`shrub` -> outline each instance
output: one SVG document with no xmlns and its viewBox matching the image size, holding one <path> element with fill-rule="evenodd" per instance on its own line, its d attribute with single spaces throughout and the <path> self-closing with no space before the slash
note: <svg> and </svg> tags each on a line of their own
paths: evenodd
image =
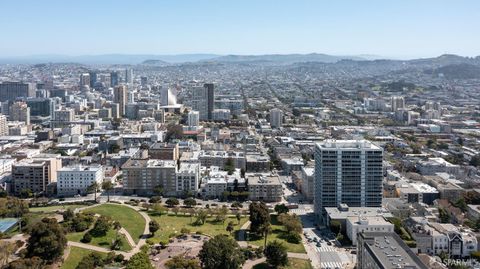
<svg viewBox="0 0 480 269">
<path fill-rule="evenodd" d="M 191 231 L 187 228 L 183 227 L 180 232 L 182 234 L 189 234 L 190 232 Z"/>
<path fill-rule="evenodd" d="M 155 244 L 152 240 L 148 239 L 147 238 L 146 243 L 149 245 L 154 245 Z"/>
<path fill-rule="evenodd" d="M 90 243 L 92 239 L 92 235 L 88 232 L 86 233 L 85 233 L 81 241 L 84 243 Z"/>
<path fill-rule="evenodd" d="M 114 261 L 119 263 L 124 261 L 125 258 L 124 257 L 122 254 L 119 254 L 115 256 Z"/>
<path fill-rule="evenodd" d="M 297 244 L 301 242 L 301 236 L 298 234 L 294 232 L 289 232 L 289 234 L 288 232 L 285 239 L 287 240 L 287 242 L 295 244 Z"/>
</svg>

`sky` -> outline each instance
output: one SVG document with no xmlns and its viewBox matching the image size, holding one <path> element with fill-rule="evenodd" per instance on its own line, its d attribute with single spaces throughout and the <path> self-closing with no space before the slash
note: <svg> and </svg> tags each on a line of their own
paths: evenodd
<svg viewBox="0 0 480 269">
<path fill-rule="evenodd" d="M 323 53 L 337 55 L 358 55 L 369 54 L 395 58 L 431 57 L 447 53 L 469 56 L 480 56 L 480 1 L 474 0 L 292 0 L 115 0 L 1 0 L 0 5 L 0 57 L 54 54 L 70 55 L 75 56 L 117 53 L 126 54 L 186 54 L 190 53 L 249 54 Z"/>
</svg>

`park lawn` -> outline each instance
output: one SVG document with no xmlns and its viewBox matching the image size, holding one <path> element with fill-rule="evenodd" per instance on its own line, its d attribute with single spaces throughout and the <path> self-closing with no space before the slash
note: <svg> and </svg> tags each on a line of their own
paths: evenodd
<svg viewBox="0 0 480 269">
<path fill-rule="evenodd" d="M 289 258 L 289 264 L 286 266 L 279 267 L 279 269 L 313 269 L 313 268 L 309 260 L 306 260 L 294 258 Z M 253 269 L 270 269 L 270 266 L 266 263 L 261 263 L 254 266 L 253 265 Z"/>
<path fill-rule="evenodd" d="M 112 242 L 115 238 L 116 232 L 114 229 L 110 229 L 105 236 L 99 237 L 92 237 L 92 239 L 90 243 L 88 243 L 88 244 L 110 249 L 111 244 Z M 85 230 L 84 232 L 80 232 L 68 233 L 66 236 L 68 241 L 81 242 L 81 240 L 86 232 Z M 121 248 L 119 249 L 122 251 L 128 251 L 132 249 L 130 245 L 124 235 L 120 234 L 122 242 L 123 243 Z"/>
<path fill-rule="evenodd" d="M 54 206 L 39 207 L 35 207 L 29 208 L 30 213 L 31 212 L 35 212 L 52 213 L 57 211 L 58 210 L 66 210 L 69 208 L 71 208 L 73 210 L 77 208 L 86 207 L 86 205 L 56 205 Z"/>
<path fill-rule="evenodd" d="M 195 222 L 195 217 L 192 218 L 188 215 L 182 215 L 180 214 L 176 216 L 172 214 L 164 214 L 160 216 L 151 213 L 150 217 L 158 222 L 160 226 L 160 230 L 156 232 L 155 236 L 151 239 L 156 243 L 163 241 L 167 241 L 172 234 L 180 234 L 180 230 L 183 228 L 189 229 L 191 233 L 200 232 L 205 235 L 214 236 L 220 234 L 229 234 L 226 230 L 227 225 L 231 220 L 235 225 L 233 230 L 238 230 L 247 221 L 247 217 L 242 217 L 239 225 L 235 216 L 230 216 L 228 217 L 223 224 L 220 222 L 215 222 L 215 217 L 208 217 L 204 225 L 194 225 L 193 222 Z"/>
<path fill-rule="evenodd" d="M 79 263 L 82 259 L 84 257 L 94 252 L 94 251 L 76 247 L 70 247 L 70 252 L 68 256 L 64 262 L 61 267 L 61 269 L 75 269 Z M 104 257 L 106 256 L 106 254 L 98 252 L 98 253 Z"/>
<path fill-rule="evenodd" d="M 142 215 L 135 210 L 129 207 L 121 205 L 113 204 L 103 204 L 101 205 L 84 210 L 83 212 L 90 212 L 92 213 L 110 217 L 111 219 L 119 222 L 123 228 L 127 230 L 135 242 L 138 243 L 139 239 L 143 234 L 145 226 L 145 220 Z"/>
<path fill-rule="evenodd" d="M 285 229 L 277 220 L 277 215 L 271 215 L 271 232 L 267 238 L 267 243 L 276 240 L 282 242 L 286 247 L 288 252 L 302 253 L 306 253 L 304 246 L 301 242 L 297 244 L 289 243 L 282 237 L 287 233 Z M 248 240 L 250 244 L 258 246 L 264 246 L 264 237 L 259 237 L 253 234 L 250 234 Z"/>
</svg>

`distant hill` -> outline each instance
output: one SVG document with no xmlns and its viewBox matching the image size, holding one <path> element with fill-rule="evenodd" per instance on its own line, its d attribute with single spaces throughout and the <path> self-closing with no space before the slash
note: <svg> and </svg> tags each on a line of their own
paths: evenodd
<svg viewBox="0 0 480 269">
<path fill-rule="evenodd" d="M 147 60 L 159 60 L 168 63 L 175 63 L 194 62 L 219 57 L 219 55 L 213 54 L 190 54 L 168 55 L 138 54 L 103 54 L 101 55 L 85 55 L 79 56 L 57 55 L 38 55 L 14 57 L 10 57 L 0 58 L 0 63 L 22 64 L 54 63 L 73 62 L 83 64 L 139 64 Z"/>
<path fill-rule="evenodd" d="M 456 64 L 480 64 L 480 59 L 479 57 L 473 58 L 468 57 L 464 57 L 452 54 L 445 54 L 437 57 L 431 58 L 426 58 L 410 60 L 409 62 L 412 64 L 425 64 L 438 66 L 442 66 Z"/>
<path fill-rule="evenodd" d="M 166 62 L 161 60 L 156 60 L 148 59 L 150 60 L 146 60 L 141 63 L 141 64 L 145 65 L 160 66 L 168 65 L 169 63 Z"/>
<path fill-rule="evenodd" d="M 442 75 L 448 79 L 480 79 L 480 66 L 470 64 L 462 63 L 460 64 L 452 64 L 443 66 L 438 68 L 426 70 L 425 73 L 435 75 L 435 76 Z"/>
<path fill-rule="evenodd" d="M 324 54 L 313 53 L 309 54 L 280 54 L 258 55 L 231 55 L 221 56 L 216 58 L 205 60 L 203 61 L 222 62 L 264 62 L 279 63 L 288 64 L 300 62 L 313 62 L 334 63 L 343 60 L 365 60 L 367 59 L 362 57 L 356 56 L 336 56 Z"/>
</svg>

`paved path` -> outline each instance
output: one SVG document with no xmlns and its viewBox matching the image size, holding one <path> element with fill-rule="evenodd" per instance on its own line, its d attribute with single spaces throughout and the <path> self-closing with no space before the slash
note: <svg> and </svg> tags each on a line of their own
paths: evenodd
<svg viewBox="0 0 480 269">
<path fill-rule="evenodd" d="M 261 259 L 252 260 L 248 260 L 243 264 L 242 269 L 250 269 L 254 267 L 256 265 L 262 263 L 266 261 L 266 258 L 259 258 Z"/>
<path fill-rule="evenodd" d="M 144 219 L 146 223 L 145 222 L 144 232 L 141 238 L 137 244 L 136 244 L 134 239 L 131 236 L 127 230 L 122 227 L 120 232 L 126 236 L 128 243 L 132 246 L 132 250 L 128 252 L 120 251 L 114 251 L 118 254 L 121 254 L 127 259 L 139 252 L 141 247 L 146 244 L 146 240 L 149 236 L 149 223 L 151 220 L 149 216 L 145 212 L 141 211 L 141 208 L 132 206 L 131 205 L 123 204 L 123 205 L 131 208 L 138 212 Z M 104 248 L 88 244 L 78 242 L 68 241 L 68 245 L 100 252 L 107 253 L 112 250 Z M 85 209 L 101 205 L 99 204 L 95 204 L 95 205 L 83 207 L 84 208 L 77 208 L 77 213 Z"/>
<path fill-rule="evenodd" d="M 119 233 L 124 234 L 129 244 L 132 248 L 136 246 L 136 244 L 132 237 L 131 236 L 128 232 L 127 230 L 122 227 L 119 231 Z"/>
<path fill-rule="evenodd" d="M 96 246 L 88 244 L 78 242 L 68 241 L 67 244 L 69 246 L 77 247 L 87 249 L 94 251 L 105 253 L 108 253 L 112 251 L 112 250 Z M 124 255 L 124 256 L 128 255 L 128 253 L 123 251 L 115 251 L 115 253 Z"/>
</svg>

